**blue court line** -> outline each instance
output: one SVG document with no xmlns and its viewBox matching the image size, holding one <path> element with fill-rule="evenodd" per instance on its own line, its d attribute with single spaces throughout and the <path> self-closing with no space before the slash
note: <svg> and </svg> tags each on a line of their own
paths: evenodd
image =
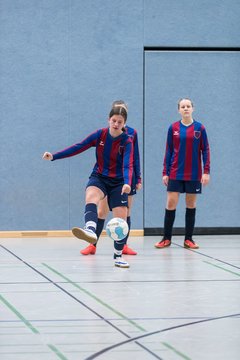
<svg viewBox="0 0 240 360">
<path fill-rule="evenodd" d="M 4 305 L 8 308 L 25 324 L 28 329 L 32 331 L 32 333 L 36 334 L 40 334 L 40 333 L 37 328 L 36 328 L 26 319 L 25 318 L 10 302 L 0 294 L 0 301 L 2 301 Z M 52 351 L 62 360 L 67 360 L 67 359 L 54 345 L 50 344 L 46 344 L 47 347 Z"/>
<path fill-rule="evenodd" d="M 89 306 L 80 300 L 62 287 L 48 277 L 44 274 L 22 259 L 17 255 L 7 248 L 1 244 L 0 243 L 0 247 L 4 249 L 16 258 L 38 274 L 49 281 L 50 283 L 58 288 L 70 297 L 76 301 L 91 312 L 95 314 L 97 317 L 101 319 L 116 330 L 128 338 L 130 338 L 130 336 L 121 329 L 113 324 L 112 322 L 108 320 L 100 314 L 98 313 Z M 156 358 L 160 360 L 163 360 L 159 357 L 154 353 L 143 345 L 139 343 L 136 342 L 140 347 Z"/>
<path fill-rule="evenodd" d="M 130 336 L 119 328 L 113 324 L 108 320 L 99 314 L 77 298 L 67 291 L 62 287 L 55 282 L 53 281 L 41 272 L 25 261 L 1 244 L 0 245 L 0 246 L 15 257 L 20 261 L 37 273 L 64 292 L 81 304 L 86 308 L 92 312 L 111 326 L 124 335 L 128 338 L 130 338 Z M 138 342 L 134 342 L 138 345 L 143 349 L 156 358 L 160 360 L 162 359 L 156 354 L 146 347 L 140 343 Z M 142 332 L 143 331 L 147 331 L 143 328 Z M 139 327 L 140 329 L 139 325 L 135 324 Z"/>
<path fill-rule="evenodd" d="M 237 269 L 240 269 L 240 267 L 237 266 L 227 262 L 211 256 L 203 253 L 198 250 L 191 249 L 187 248 L 183 248 L 185 247 L 176 243 L 173 243 L 173 244 L 186 250 L 189 251 L 193 252 L 208 258 L 222 263 L 229 266 L 233 267 Z"/>
<path fill-rule="evenodd" d="M 193 322 L 183 324 L 174 326 L 160 330 L 154 331 L 149 333 L 134 337 L 105 348 L 101 350 L 86 358 L 85 360 L 92 360 L 105 353 L 116 348 L 129 343 L 134 342 L 137 340 L 150 336 L 168 331 L 198 324 L 217 320 L 240 316 L 240 313 L 236 314 L 232 314 L 218 317 L 210 318 Z"/>
<path fill-rule="evenodd" d="M 130 280 L 124 281 L 126 280 L 112 281 L 82 281 L 81 284 L 85 284 L 83 283 L 90 284 L 120 284 L 125 283 L 123 284 L 146 283 L 186 283 L 217 282 L 236 282 L 240 281 L 239 279 L 184 279 L 182 280 Z M 19 281 L 17 282 L 0 282 L 0 285 L 5 285 L 34 284 L 49 284 L 49 281 Z M 66 284 L 69 282 L 67 281 L 59 281 L 56 283 L 61 284 Z M 78 284 L 78 282 L 75 283 Z"/>
<path fill-rule="evenodd" d="M 104 306 L 108 308 L 107 309 L 112 311 L 122 318 L 123 320 L 127 320 L 131 325 L 133 325 L 139 329 L 146 332 L 147 330 L 140 326 L 134 321 L 128 318 L 124 315 L 119 312 L 108 304 L 104 302 L 93 294 L 76 283 L 55 269 L 44 263 L 41 264 L 45 266 L 50 270 L 54 272 L 54 273 L 63 278 L 72 285 L 78 289 L 85 293 L 91 297 L 99 303 Z M 161 343 L 165 346 L 186 360 L 191 360 L 190 358 L 185 355 L 169 344 L 165 342 L 166 343 Z M 155 355 L 158 359 L 161 359 L 154 354 L 151 355 Z M 141 344 L 137 343 L 137 344 L 142 346 Z"/>
<path fill-rule="evenodd" d="M 46 267 L 49 270 L 56 274 L 60 277 L 64 279 L 73 286 L 95 300 L 97 302 L 120 317 L 125 320 L 129 323 L 137 328 L 138 330 L 146 332 L 147 330 L 133 321 L 117 310 L 105 302 L 103 301 L 92 293 L 76 283 L 58 271 L 47 264 L 46 263 L 42 263 L 42 265 Z"/>
</svg>

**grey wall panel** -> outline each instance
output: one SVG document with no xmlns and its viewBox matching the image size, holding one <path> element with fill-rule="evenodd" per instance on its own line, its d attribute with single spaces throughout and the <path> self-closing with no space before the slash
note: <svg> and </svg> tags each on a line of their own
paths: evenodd
<svg viewBox="0 0 240 360">
<path fill-rule="evenodd" d="M 162 166 L 165 149 L 167 130 L 170 124 L 180 119 L 177 109 L 177 100 L 182 97 L 190 97 L 196 104 L 194 118 L 204 124 L 207 130 L 211 149 L 211 182 L 209 186 L 203 189 L 203 194 L 198 197 L 198 205 L 196 226 L 203 227 L 236 227 L 240 225 L 239 215 L 240 211 L 240 193 L 239 189 L 240 173 L 240 162 L 239 157 L 240 147 L 238 126 L 239 122 L 240 64 L 240 52 L 195 52 L 146 52 L 145 59 L 145 122 L 144 143 L 145 203 L 144 201 L 145 216 L 144 227 L 162 227 L 166 197 L 166 190 L 162 183 Z M 182 194 L 178 210 L 175 225 L 180 227 L 184 226 L 184 198 Z"/>
</svg>

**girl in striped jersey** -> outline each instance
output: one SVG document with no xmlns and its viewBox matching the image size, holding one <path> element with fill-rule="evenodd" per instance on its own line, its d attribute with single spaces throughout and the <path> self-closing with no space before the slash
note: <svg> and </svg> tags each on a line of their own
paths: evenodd
<svg viewBox="0 0 240 360">
<path fill-rule="evenodd" d="M 183 119 L 172 124 L 169 128 L 167 138 L 166 150 L 164 159 L 163 178 L 163 182 L 167 187 L 167 201 L 164 222 L 164 235 L 162 241 L 155 244 L 155 247 L 160 249 L 171 245 L 172 230 L 174 222 L 176 209 L 178 202 L 180 193 L 186 193 L 185 235 L 184 247 L 194 249 L 199 247 L 192 239 L 195 221 L 197 194 L 201 194 L 201 186 L 209 184 L 210 176 L 210 151 L 206 131 L 204 125 L 192 119 L 192 114 L 194 109 L 192 101 L 187 98 L 179 99 L 178 106 L 178 110 Z"/>
<path fill-rule="evenodd" d="M 137 252 L 128 246 L 127 242 L 129 234 L 131 227 L 131 210 L 133 202 L 133 195 L 135 195 L 137 191 L 141 189 L 142 185 L 140 166 L 140 159 L 138 143 L 138 138 L 137 131 L 129 126 L 125 126 L 123 130 L 132 138 L 133 142 L 133 152 L 134 150 L 133 159 L 133 174 L 131 187 L 131 191 L 128 195 L 128 204 L 127 221 L 129 228 L 128 234 L 124 240 L 123 254 L 130 255 L 137 255 Z M 104 227 L 105 220 L 107 217 L 110 210 L 108 204 L 108 200 L 106 196 L 99 204 L 98 209 L 98 219 L 96 231 L 97 238 L 99 239 L 100 236 Z M 83 255 L 94 255 L 96 252 L 97 242 L 94 244 L 90 244 L 79 252 Z M 128 107 L 126 103 L 122 100 L 116 100 L 112 105 L 112 107 L 119 106 L 123 106 L 128 113 Z"/>
<path fill-rule="evenodd" d="M 113 213 L 113 217 L 118 217 L 126 220 L 127 216 L 128 196 L 131 190 L 132 177 L 133 171 L 133 145 L 132 138 L 122 130 L 127 120 L 127 112 L 125 108 L 117 106 L 111 109 L 108 121 L 109 127 L 100 129 L 91 134 L 82 141 L 63 150 L 53 154 L 49 152 L 44 152 L 43 159 L 52 161 L 77 155 L 92 147 L 96 147 L 96 162 L 86 188 L 85 211 L 85 226 L 83 229 L 75 227 L 71 230 L 75 236 L 90 243 L 95 243 L 97 240 L 96 230 L 98 217 L 97 212 L 97 207 L 100 201 L 107 196 L 109 205 Z M 122 267 L 129 267 L 129 265 L 122 257 L 123 241 L 114 242 L 114 260 L 115 266 Z"/>
</svg>

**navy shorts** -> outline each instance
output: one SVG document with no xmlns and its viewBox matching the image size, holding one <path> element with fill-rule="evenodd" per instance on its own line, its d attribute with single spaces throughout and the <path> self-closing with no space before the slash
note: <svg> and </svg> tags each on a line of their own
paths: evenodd
<svg viewBox="0 0 240 360">
<path fill-rule="evenodd" d="M 188 193 L 191 194 L 201 194 L 202 189 L 202 185 L 200 181 L 193 181 L 177 180 L 173 180 L 169 179 L 168 185 L 167 187 L 167 191 L 170 192 Z"/>
<path fill-rule="evenodd" d="M 92 174 L 90 177 L 88 182 L 86 188 L 90 186 L 94 186 L 100 189 L 104 194 L 104 195 L 108 197 L 108 205 L 110 210 L 113 210 L 112 209 L 120 206 L 124 206 L 128 207 L 128 196 L 127 192 L 121 195 L 122 188 L 124 184 L 122 180 L 122 182 L 118 180 L 96 174 Z"/>
</svg>

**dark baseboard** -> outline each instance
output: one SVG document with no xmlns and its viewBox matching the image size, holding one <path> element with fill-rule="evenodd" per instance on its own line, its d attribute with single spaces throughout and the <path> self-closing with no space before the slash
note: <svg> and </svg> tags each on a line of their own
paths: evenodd
<svg viewBox="0 0 240 360">
<path fill-rule="evenodd" d="M 240 227 L 196 227 L 194 230 L 194 235 L 239 235 L 240 233 Z M 144 236 L 163 236 L 163 228 L 144 228 Z M 173 231 L 173 235 L 184 235 L 186 229 L 182 228 L 174 228 Z"/>
</svg>

